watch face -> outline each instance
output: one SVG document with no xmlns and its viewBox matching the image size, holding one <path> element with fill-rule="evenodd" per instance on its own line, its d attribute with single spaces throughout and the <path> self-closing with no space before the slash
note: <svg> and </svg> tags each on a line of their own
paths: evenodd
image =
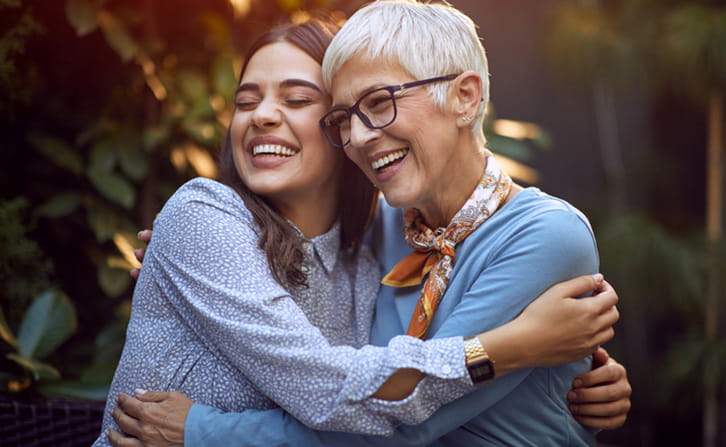
<svg viewBox="0 0 726 447">
<path fill-rule="evenodd" d="M 493 365 L 490 360 L 486 359 L 476 363 L 477 364 L 470 365 L 468 369 L 473 383 L 478 384 L 493 379 L 494 375 Z"/>
</svg>

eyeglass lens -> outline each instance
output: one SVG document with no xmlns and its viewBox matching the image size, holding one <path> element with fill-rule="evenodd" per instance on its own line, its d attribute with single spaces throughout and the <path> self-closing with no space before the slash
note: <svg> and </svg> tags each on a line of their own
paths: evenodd
<svg viewBox="0 0 726 447">
<path fill-rule="evenodd" d="M 359 99 L 355 107 L 347 110 L 334 110 L 325 117 L 325 124 L 324 128 L 329 140 L 337 142 L 336 146 L 342 146 L 346 144 L 350 141 L 350 130 L 352 114 L 356 114 L 367 127 L 372 128 L 382 128 L 392 123 L 395 118 L 396 112 L 394 94 L 388 89 L 379 89 L 370 92 Z"/>
</svg>

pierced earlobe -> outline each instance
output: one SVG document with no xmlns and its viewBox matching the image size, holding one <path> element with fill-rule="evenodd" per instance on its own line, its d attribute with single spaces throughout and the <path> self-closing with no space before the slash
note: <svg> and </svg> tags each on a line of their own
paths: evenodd
<svg viewBox="0 0 726 447">
<path fill-rule="evenodd" d="M 474 119 L 474 116 L 472 115 L 465 115 L 467 116 L 463 116 L 462 119 L 463 121 L 468 122 Z"/>
</svg>

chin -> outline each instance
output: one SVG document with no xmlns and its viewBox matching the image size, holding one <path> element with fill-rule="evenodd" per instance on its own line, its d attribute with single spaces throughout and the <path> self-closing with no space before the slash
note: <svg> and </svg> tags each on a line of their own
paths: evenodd
<svg viewBox="0 0 726 447">
<path fill-rule="evenodd" d="M 398 208 L 410 208 L 415 206 L 411 200 L 406 200 L 405 196 L 401 194 L 391 193 L 387 193 L 382 190 L 383 195 L 387 203 L 393 207 Z"/>
</svg>

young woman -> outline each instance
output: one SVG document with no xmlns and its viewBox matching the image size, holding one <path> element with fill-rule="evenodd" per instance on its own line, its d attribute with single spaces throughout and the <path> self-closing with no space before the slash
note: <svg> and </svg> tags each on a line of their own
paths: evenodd
<svg viewBox="0 0 726 447">
<path fill-rule="evenodd" d="M 409 336 L 393 337 L 385 347 L 367 346 L 381 271 L 366 245 L 360 242 L 374 197 L 371 186 L 325 138 L 316 122 L 330 107 L 330 98 L 323 88 L 320 62 L 336 27 L 326 21 L 312 20 L 301 24 L 278 27 L 263 36 L 248 53 L 236 95 L 236 109 L 222 153 L 222 184 L 206 179 L 191 180 L 170 199 L 158 217 L 135 294 L 126 344 L 109 396 L 104 429 L 116 427 L 110 414 L 118 394 L 139 388 L 183 391 L 194 401 L 226 411 L 283 409 L 311 428 L 390 436 L 397 424 L 416 424 L 428 418 L 438 407 L 473 390 L 461 336 L 423 341 Z M 611 324 L 617 319 L 613 289 L 582 301 L 563 298 L 597 288 L 601 278 L 584 277 L 569 286 L 546 293 L 512 322 L 477 337 L 496 362 L 497 378 L 517 368 L 555 365 L 583 357 L 612 336 Z M 116 412 L 123 430 L 136 435 L 133 425 Z M 162 438 L 177 440 L 180 436 L 161 430 Z M 115 446 L 130 441 L 113 435 Z M 96 444 L 106 442 L 104 433 Z"/>
</svg>

